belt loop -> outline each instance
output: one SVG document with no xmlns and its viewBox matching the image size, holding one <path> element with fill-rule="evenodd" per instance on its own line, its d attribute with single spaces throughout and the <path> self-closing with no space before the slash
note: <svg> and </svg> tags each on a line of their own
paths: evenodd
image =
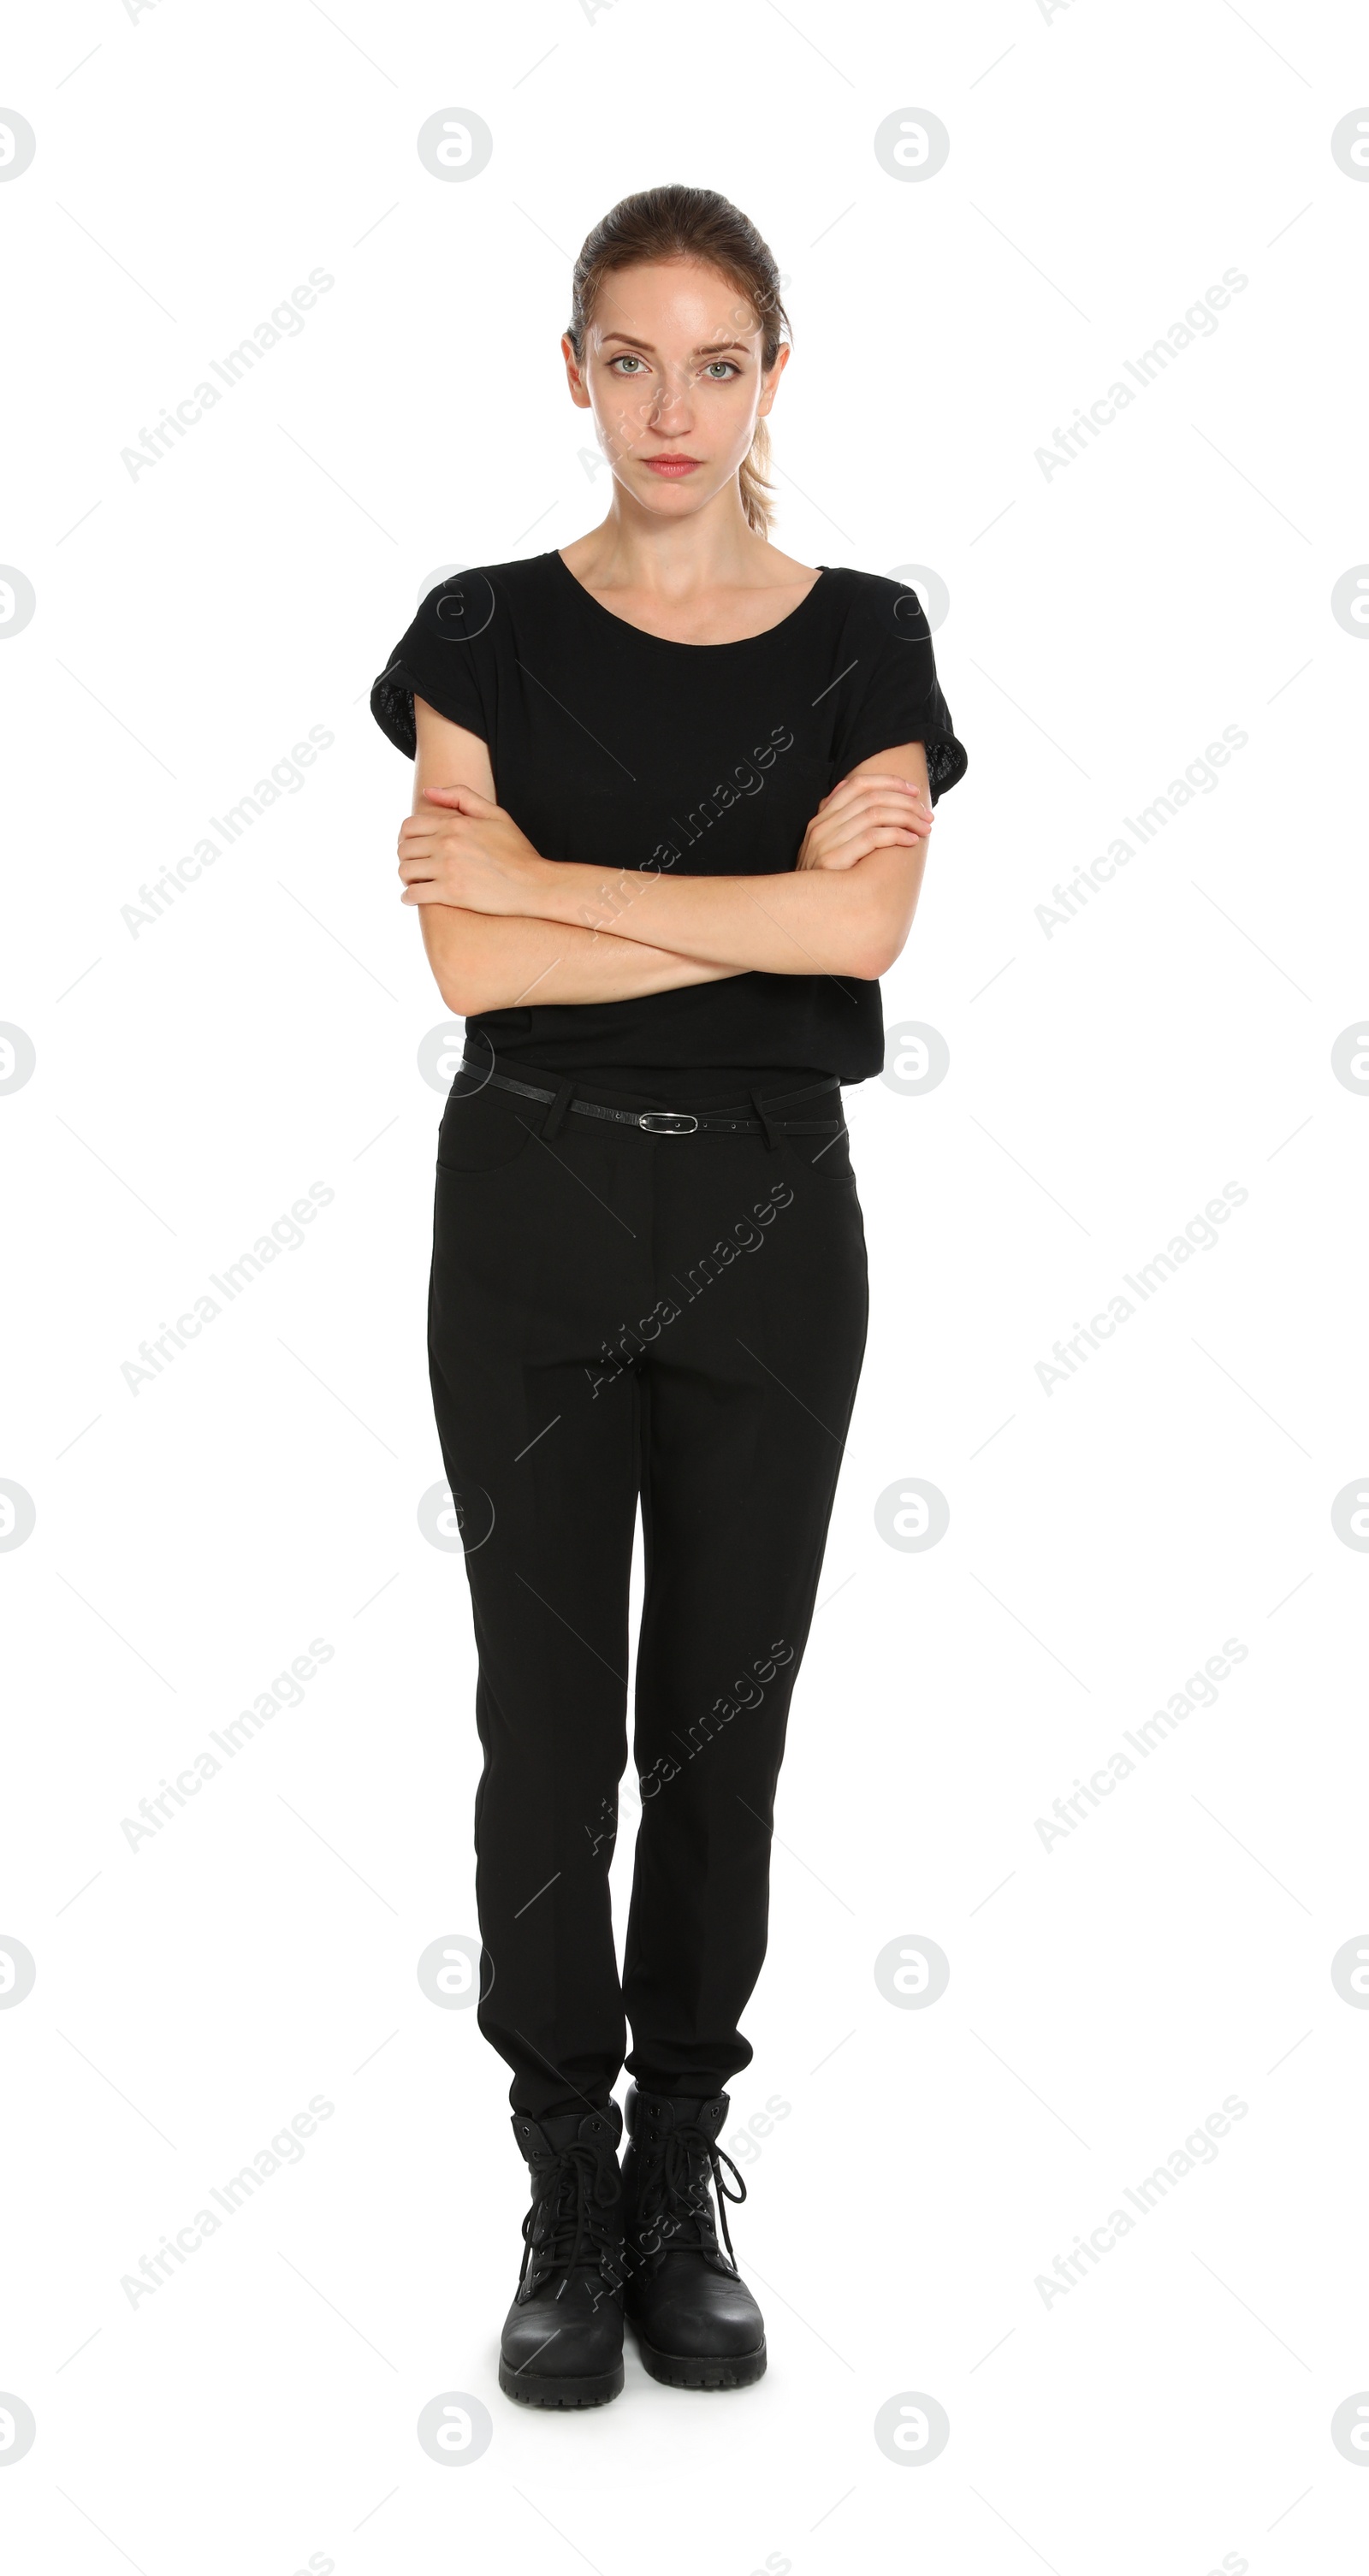
<svg viewBox="0 0 1369 2576">
<path fill-rule="evenodd" d="M 575 1095 L 575 1083 L 567 1076 L 559 1081 L 551 1104 L 547 1111 L 540 1133 L 543 1138 L 548 1140 L 558 1133 Z"/>
<path fill-rule="evenodd" d="M 776 1123 L 770 1117 L 757 1087 L 753 1087 L 748 1094 L 764 1131 L 767 1151 L 779 1150 L 780 1137 Z"/>
</svg>

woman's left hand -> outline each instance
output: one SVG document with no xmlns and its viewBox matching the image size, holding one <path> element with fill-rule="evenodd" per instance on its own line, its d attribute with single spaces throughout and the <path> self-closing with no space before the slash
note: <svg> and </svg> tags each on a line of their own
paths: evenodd
<svg viewBox="0 0 1369 2576">
<path fill-rule="evenodd" d="M 876 849 L 915 845 L 929 836 L 933 821 L 931 804 L 918 782 L 880 773 L 860 772 L 842 779 L 821 801 L 807 829 L 796 863 L 797 870 L 849 870 Z"/>
<path fill-rule="evenodd" d="M 407 904 L 439 903 L 475 912 L 511 916 L 537 909 L 534 896 L 549 863 L 545 862 L 507 812 L 473 788 L 425 789 L 424 811 L 406 818 L 398 835 L 399 873 L 405 887 L 400 900 Z"/>
</svg>

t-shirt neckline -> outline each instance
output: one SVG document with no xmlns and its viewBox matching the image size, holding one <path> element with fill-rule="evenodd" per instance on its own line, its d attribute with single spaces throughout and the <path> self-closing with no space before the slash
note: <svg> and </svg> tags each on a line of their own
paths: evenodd
<svg viewBox="0 0 1369 2576">
<path fill-rule="evenodd" d="M 648 645 L 669 651 L 693 654 L 737 652 L 764 643 L 788 630 L 804 612 L 830 576 L 831 568 L 824 565 L 817 566 L 817 578 L 799 603 L 781 620 L 754 635 L 713 644 L 691 644 L 679 639 L 658 636 L 609 610 L 570 569 L 559 549 L 550 549 L 546 558 L 573 588 L 594 614 Z"/>
</svg>

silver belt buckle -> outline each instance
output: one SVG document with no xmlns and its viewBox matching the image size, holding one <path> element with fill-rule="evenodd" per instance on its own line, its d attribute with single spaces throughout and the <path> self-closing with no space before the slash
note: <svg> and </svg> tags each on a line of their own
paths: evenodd
<svg viewBox="0 0 1369 2576">
<path fill-rule="evenodd" d="M 640 1114 L 637 1122 L 644 1131 L 659 1135 L 684 1135 L 695 1131 L 700 1123 L 694 1114 L 662 1111 L 648 1111 Z"/>
</svg>

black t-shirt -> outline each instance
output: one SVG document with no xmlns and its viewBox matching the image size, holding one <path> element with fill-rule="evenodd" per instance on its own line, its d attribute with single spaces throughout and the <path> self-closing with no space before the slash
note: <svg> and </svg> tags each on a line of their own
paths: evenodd
<svg viewBox="0 0 1369 2576">
<path fill-rule="evenodd" d="M 862 759 L 910 741 L 924 742 L 933 802 L 964 775 L 968 763 L 937 681 L 929 627 L 916 592 L 888 578 L 826 566 L 800 605 L 768 632 L 737 642 L 699 647 L 659 638 L 613 615 L 552 551 L 528 559 L 462 571 L 429 594 L 371 691 L 372 712 L 391 741 L 410 758 L 415 754 L 414 695 L 487 742 L 498 800 L 545 859 L 587 863 L 608 876 L 620 869 L 737 876 L 791 871 L 819 800 Z M 883 1034 L 878 982 L 751 971 L 721 981 L 606 1003 L 538 1004 L 483 1013 L 466 1023 L 476 1047 L 558 1072 L 791 1068 L 859 1081 L 882 1070 Z"/>
</svg>

